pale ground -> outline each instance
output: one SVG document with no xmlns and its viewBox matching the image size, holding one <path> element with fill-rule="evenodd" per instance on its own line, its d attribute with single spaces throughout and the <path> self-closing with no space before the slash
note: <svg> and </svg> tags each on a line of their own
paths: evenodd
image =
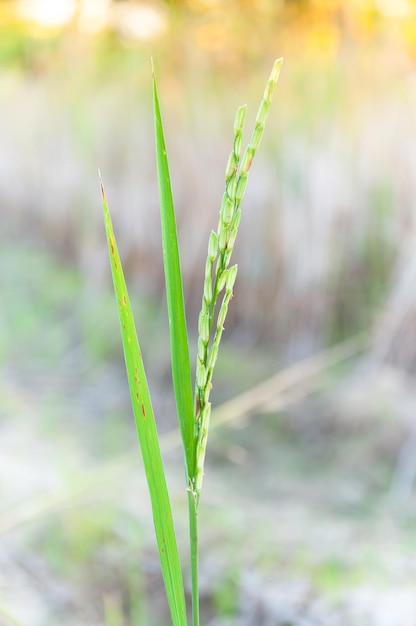
<svg viewBox="0 0 416 626">
<path fill-rule="evenodd" d="M 404 462 L 407 472 L 400 470 L 400 459 L 405 461 L 406 449 L 402 446 L 416 403 L 410 380 L 392 370 L 380 369 L 371 374 L 360 365 L 355 374 L 278 415 L 255 416 L 227 429 L 213 432 L 201 514 L 201 596 L 208 609 L 206 624 L 301 626 L 413 626 L 416 622 L 416 569 L 414 532 L 415 504 L 412 488 L 411 466 Z M 82 585 L 82 570 L 90 565 L 79 563 L 79 579 L 55 571 L 46 554 L 36 549 L 35 538 L 57 513 L 65 520 L 65 511 L 72 511 L 70 521 L 95 501 L 98 513 L 103 503 L 136 515 L 143 535 L 141 541 L 153 546 L 145 485 L 141 468 L 130 451 L 103 465 L 90 458 L 70 429 L 58 429 L 53 437 L 48 434 L 40 403 L 5 376 L 1 385 L 2 407 L 0 469 L 1 482 L 0 605 L 23 626 L 99 626 L 97 599 L 89 597 Z M 179 524 L 177 533 L 181 541 L 186 531 L 182 477 L 177 455 L 172 454 L 167 466 Z M 215 617 L 210 600 L 220 580 L 231 580 L 237 617 Z M 153 547 L 146 548 L 138 564 L 161 593 Z M 122 553 L 108 555 L 103 544 L 104 561 L 123 558 Z M 13 622 L 2 616 L 0 626 L 12 626 Z M 101 390 L 110 398 L 115 389 Z M 150 591 L 148 603 L 158 602 Z M 96 487 L 83 492 L 88 482 Z M 60 539 L 53 539 L 59 552 Z"/>
</svg>

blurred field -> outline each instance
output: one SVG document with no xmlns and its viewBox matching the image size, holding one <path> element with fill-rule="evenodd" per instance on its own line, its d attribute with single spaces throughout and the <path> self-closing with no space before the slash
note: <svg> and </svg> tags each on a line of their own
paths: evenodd
<svg viewBox="0 0 416 626">
<path fill-rule="evenodd" d="M 416 206 L 416 9 L 414 3 L 358 2 L 344 7 L 338 2 L 229 2 L 148 3 L 159 25 L 153 33 L 143 14 L 137 23 L 149 39 L 123 27 L 122 11 L 144 5 L 119 1 L 107 29 L 93 33 L 81 29 L 80 12 L 65 26 L 48 28 L 16 18 L 16 2 L 0 1 L 0 538 L 0 626 L 19 623 L 26 626 L 97 625 L 130 626 L 168 624 L 128 395 L 102 221 L 97 169 L 101 170 L 129 283 L 161 432 L 165 435 L 179 538 L 186 553 L 185 498 L 180 457 L 169 434 L 176 426 L 171 395 L 151 104 L 151 55 L 157 70 L 178 223 L 191 342 L 195 343 L 208 231 L 216 225 L 236 106 L 248 102 L 250 124 L 274 57 L 286 57 L 263 141 L 251 173 L 235 255 L 240 271 L 213 392 L 218 417 L 233 415 L 211 435 L 201 525 L 204 624 L 215 625 L 415 625 L 416 611 L 414 576 L 415 480 L 416 258 L 414 250 Z M 349 355 L 330 359 L 325 349 L 356 336 Z M 251 389 L 233 408 L 221 404 Z M 261 385 L 280 370 L 283 378 Z"/>
</svg>

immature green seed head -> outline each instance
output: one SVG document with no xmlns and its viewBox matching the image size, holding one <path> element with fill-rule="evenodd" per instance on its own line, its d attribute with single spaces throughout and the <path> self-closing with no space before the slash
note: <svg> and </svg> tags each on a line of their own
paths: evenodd
<svg viewBox="0 0 416 626">
<path fill-rule="evenodd" d="M 202 389 L 205 387 L 206 379 L 206 369 L 204 363 L 199 360 L 199 357 L 197 361 L 196 375 L 197 383 L 198 387 Z"/>
<path fill-rule="evenodd" d="M 210 391 L 211 391 L 210 384 L 205 384 L 205 387 L 203 391 L 203 402 L 204 406 L 209 403 Z"/>
<path fill-rule="evenodd" d="M 208 255 L 206 260 L 205 271 L 205 279 L 210 278 L 211 278 L 212 268 L 213 263 L 210 256 Z"/>
<path fill-rule="evenodd" d="M 249 170 L 251 166 L 251 164 L 255 154 L 255 148 L 253 148 L 250 144 L 246 149 L 245 153 L 244 153 L 240 169 L 241 173 L 248 173 Z"/>
<path fill-rule="evenodd" d="M 256 118 L 256 125 L 261 123 L 264 127 L 264 124 L 268 115 L 270 107 L 270 100 L 263 100 L 260 105 Z"/>
<path fill-rule="evenodd" d="M 243 138 L 243 133 L 241 132 L 235 135 L 234 147 L 233 150 L 237 158 L 239 159 L 241 155 L 242 150 Z"/>
<path fill-rule="evenodd" d="M 227 251 L 231 252 L 233 250 L 238 231 L 238 226 L 234 228 L 230 229 L 227 246 Z"/>
<path fill-rule="evenodd" d="M 242 132 L 245 123 L 247 111 L 247 105 L 241 105 L 237 110 L 234 123 L 234 134 L 236 135 Z"/>
<path fill-rule="evenodd" d="M 237 231 L 238 228 L 240 223 L 241 219 L 242 212 L 240 206 L 235 212 L 230 227 L 231 232 Z"/>
<path fill-rule="evenodd" d="M 212 285 L 211 276 L 207 276 L 205 279 L 204 284 L 204 299 L 208 306 L 212 301 Z"/>
<path fill-rule="evenodd" d="M 234 209 L 234 205 L 230 198 L 229 198 L 227 194 L 224 194 L 221 206 L 220 214 L 222 223 L 227 227 L 231 221 L 233 215 Z"/>
<path fill-rule="evenodd" d="M 283 61 L 283 58 L 278 58 L 280 59 L 275 60 L 272 70 L 271 74 L 264 92 L 264 100 L 271 101 L 273 94 L 273 92 L 280 74 L 281 69 Z"/>
<path fill-rule="evenodd" d="M 213 370 L 218 356 L 219 346 L 219 342 L 214 342 L 214 344 L 213 344 L 210 352 L 208 358 L 207 370 L 212 373 Z"/>
<path fill-rule="evenodd" d="M 237 274 L 238 268 L 237 264 L 229 268 L 227 275 L 226 284 L 226 294 L 231 294 L 232 291 L 235 283 Z"/>
<path fill-rule="evenodd" d="M 242 173 L 239 178 L 237 184 L 235 195 L 236 203 L 240 204 L 243 198 L 246 188 L 248 180 L 248 176 L 246 173 Z"/>
<path fill-rule="evenodd" d="M 228 182 L 226 191 L 231 200 L 235 198 L 235 193 L 237 182 L 237 178 L 238 177 L 234 176 Z"/>
<path fill-rule="evenodd" d="M 222 224 L 219 233 L 219 235 L 218 246 L 221 253 L 223 253 L 227 247 L 229 235 L 228 228 L 227 228 L 223 225 Z"/>
<path fill-rule="evenodd" d="M 215 231 L 211 231 L 211 232 L 208 245 L 208 257 L 212 263 L 215 259 L 217 255 L 218 249 L 218 237 L 216 232 Z"/>
<path fill-rule="evenodd" d="M 208 257 L 206 261 L 202 307 L 198 322 L 198 352 L 196 378 L 197 416 L 195 433 L 196 439 L 195 475 L 191 479 L 197 504 L 201 488 L 210 409 L 209 398 L 214 367 L 217 359 L 219 346 L 237 274 L 237 264 L 228 269 L 241 217 L 240 205 L 246 189 L 249 171 L 263 134 L 264 126 L 269 110 L 274 88 L 279 75 L 282 59 L 275 62 L 257 113 L 254 129 L 246 150 L 242 154 L 243 132 L 247 111 L 245 104 L 237 110 L 234 123 L 234 144 L 227 163 L 225 178 L 225 191 L 221 205 L 217 233 L 211 233 L 208 245 Z"/>
<path fill-rule="evenodd" d="M 209 314 L 207 310 L 203 308 L 200 313 L 198 323 L 198 333 L 206 345 L 209 341 L 209 335 L 210 337 L 209 328 Z"/>
<path fill-rule="evenodd" d="M 263 134 L 264 128 L 264 123 L 257 123 L 252 135 L 250 142 L 250 146 L 255 150 L 257 150 L 259 146 Z"/>
<path fill-rule="evenodd" d="M 223 270 L 218 279 L 217 286 L 217 294 L 219 294 L 221 292 L 225 285 L 227 276 L 228 270 Z"/>
<path fill-rule="evenodd" d="M 211 406 L 209 402 L 202 408 L 201 421 L 201 427 L 196 448 L 196 474 L 194 483 L 195 485 L 195 490 L 197 498 L 199 499 L 202 486 L 204 471 L 204 465 L 206 450 L 207 438 L 210 418 Z"/>
<path fill-rule="evenodd" d="M 222 333 L 226 317 L 228 310 L 229 301 L 230 299 L 229 294 L 225 293 L 218 315 L 217 322 L 217 332 L 221 334 Z"/>
<path fill-rule="evenodd" d="M 227 183 L 236 172 L 238 167 L 238 158 L 234 150 L 232 151 L 230 155 L 228 161 L 226 169 L 226 173 L 225 178 Z"/>
<path fill-rule="evenodd" d="M 199 337 L 198 340 L 198 357 L 199 361 L 203 362 L 205 361 L 207 344 L 203 341 L 201 337 Z"/>
</svg>

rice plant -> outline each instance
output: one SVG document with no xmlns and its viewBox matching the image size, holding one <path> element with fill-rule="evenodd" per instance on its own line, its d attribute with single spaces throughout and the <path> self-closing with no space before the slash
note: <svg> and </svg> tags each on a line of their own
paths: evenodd
<svg viewBox="0 0 416 626">
<path fill-rule="evenodd" d="M 198 557 L 198 507 L 201 495 L 211 406 L 209 401 L 213 375 L 225 322 L 237 274 L 237 265 L 230 266 L 231 259 L 241 217 L 241 204 L 247 184 L 249 170 L 262 137 L 274 90 L 281 69 L 282 59 L 277 59 L 274 64 L 256 117 L 254 129 L 247 147 L 243 153 L 243 133 L 246 116 L 246 105 L 237 110 L 234 125 L 234 139 L 225 174 L 225 189 L 222 199 L 217 230 L 209 235 L 201 309 L 198 324 L 198 343 L 195 382 L 192 386 L 191 368 L 176 223 L 167 156 L 156 81 L 153 71 L 153 95 L 156 150 L 164 265 L 170 337 L 172 376 L 178 418 L 183 446 L 188 500 L 192 598 L 192 626 L 199 626 Z M 139 343 L 103 184 L 100 176 L 105 225 L 113 280 L 118 307 L 125 361 L 133 409 L 150 495 L 154 525 L 161 566 L 173 626 L 187 626 L 187 617 L 182 572 L 155 420 Z"/>
</svg>

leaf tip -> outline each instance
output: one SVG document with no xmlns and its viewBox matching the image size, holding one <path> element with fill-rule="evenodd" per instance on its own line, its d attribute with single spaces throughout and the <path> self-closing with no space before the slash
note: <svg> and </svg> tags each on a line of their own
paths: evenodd
<svg viewBox="0 0 416 626">
<path fill-rule="evenodd" d="M 103 183 L 100 169 L 98 169 L 98 173 L 102 200 L 104 204 L 107 204 L 107 202 L 104 187 Z"/>
</svg>

